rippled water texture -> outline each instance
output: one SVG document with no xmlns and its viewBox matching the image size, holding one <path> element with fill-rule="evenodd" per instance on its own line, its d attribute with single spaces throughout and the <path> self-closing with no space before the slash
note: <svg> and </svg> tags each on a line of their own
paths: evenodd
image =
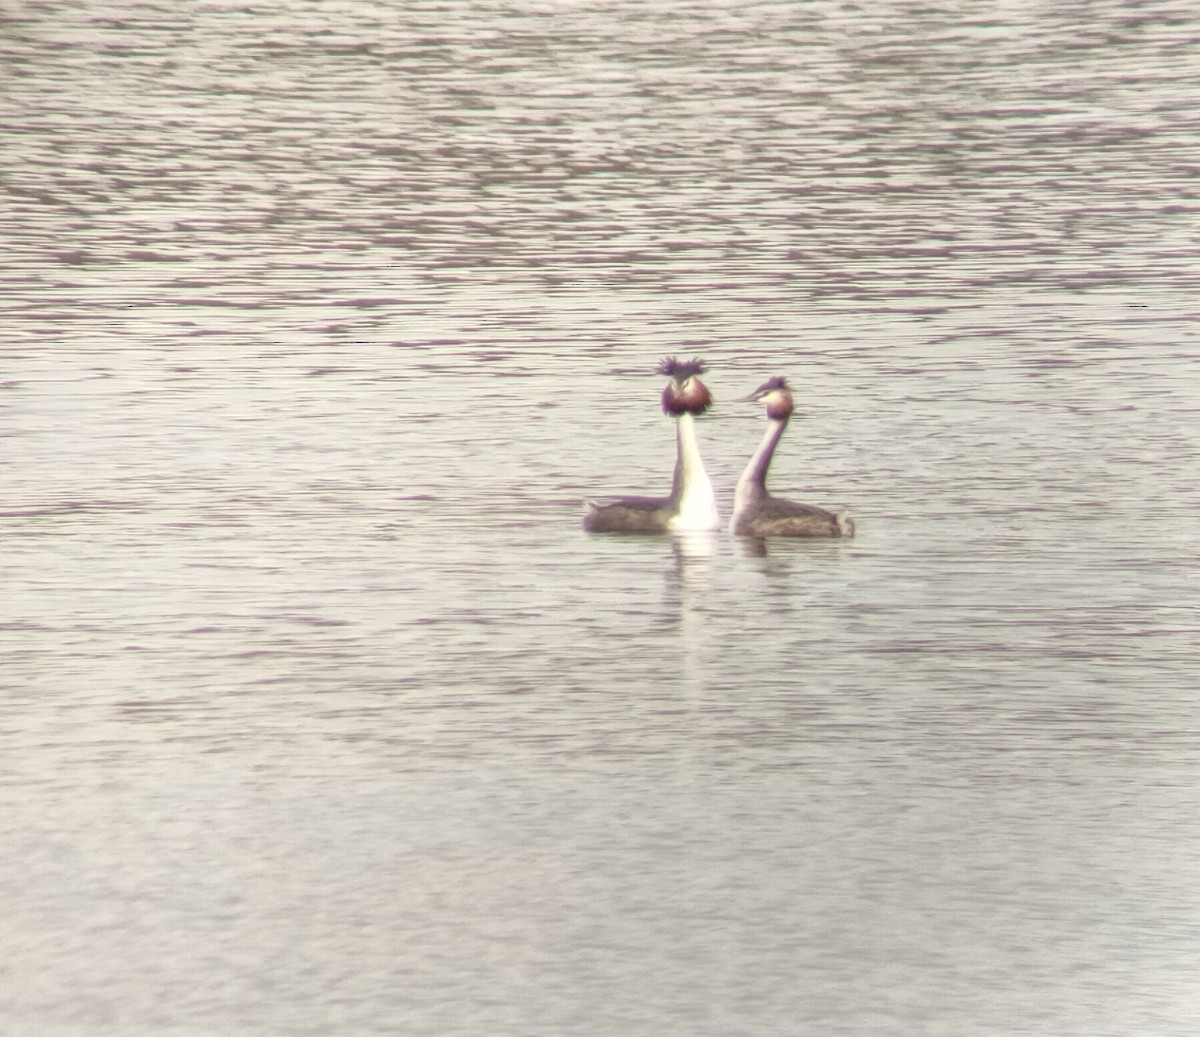
<svg viewBox="0 0 1200 1037">
<path fill-rule="evenodd" d="M 0 812 L 0 1031 L 7 1035 L 546 1035 L 1193 1037 L 1200 1030 L 1197 676 L 1197 161 L 1200 19 L 1191 3 L 478 2 L 64 3 L 10 2 L 0 10 Z M 823 543 L 585 536 L 583 499 L 666 490 L 674 444 L 652 368 L 663 354 L 706 357 L 716 404 L 698 434 L 725 515 L 762 420 L 737 398 L 777 373 L 792 380 L 799 406 L 771 473 L 778 492 L 855 515 L 856 539 Z"/>
</svg>

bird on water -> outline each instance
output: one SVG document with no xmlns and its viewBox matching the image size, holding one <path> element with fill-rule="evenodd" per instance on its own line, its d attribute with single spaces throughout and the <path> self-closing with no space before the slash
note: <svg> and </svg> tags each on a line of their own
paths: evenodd
<svg viewBox="0 0 1200 1037">
<path fill-rule="evenodd" d="M 736 535 L 760 537 L 850 537 L 854 535 L 854 522 L 845 511 L 834 513 L 818 507 L 774 497 L 767 489 L 766 482 L 769 466 L 794 408 L 793 397 L 784 377 L 772 377 L 742 401 L 763 404 L 768 421 L 766 432 L 738 481 L 729 531 Z"/>
<path fill-rule="evenodd" d="M 681 361 L 668 356 L 657 367 L 657 373 L 670 378 L 662 393 L 662 410 L 676 421 L 677 456 L 670 495 L 661 498 L 629 496 L 601 505 L 589 500 L 582 528 L 593 533 L 660 533 L 716 530 L 721 526 L 714 493 L 701 458 L 696 438 L 694 418 L 705 412 L 713 403 L 711 393 L 699 377 L 707 368 L 702 360 Z"/>
</svg>

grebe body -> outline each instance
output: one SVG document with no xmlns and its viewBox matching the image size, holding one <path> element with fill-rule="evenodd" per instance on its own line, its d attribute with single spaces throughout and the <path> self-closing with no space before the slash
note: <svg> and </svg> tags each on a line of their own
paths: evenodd
<svg viewBox="0 0 1200 1037">
<path fill-rule="evenodd" d="M 603 505 L 590 501 L 582 525 L 586 531 L 596 533 L 635 533 L 650 534 L 717 530 L 721 525 L 714 492 L 701 458 L 695 432 L 695 417 L 705 412 L 712 403 L 711 393 L 698 376 L 706 369 L 701 360 L 682 362 L 670 357 L 660 363 L 656 371 L 671 378 L 662 393 L 662 411 L 676 419 L 677 454 L 671 491 L 667 497 L 624 497 Z"/>
<path fill-rule="evenodd" d="M 776 448 L 786 428 L 794 407 L 791 392 L 784 378 L 775 376 L 744 399 L 764 404 L 769 424 L 763 438 L 739 480 L 735 494 L 734 509 L 729 531 L 736 535 L 763 537 L 850 537 L 854 535 L 854 524 L 846 512 L 834 513 L 815 506 L 786 500 L 772 495 L 766 488 L 767 473 Z"/>
</svg>

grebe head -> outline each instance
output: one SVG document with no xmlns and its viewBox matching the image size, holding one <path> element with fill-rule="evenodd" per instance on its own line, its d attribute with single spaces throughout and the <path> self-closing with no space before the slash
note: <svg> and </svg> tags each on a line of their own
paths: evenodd
<svg viewBox="0 0 1200 1037">
<path fill-rule="evenodd" d="M 776 375 L 764 383 L 748 396 L 743 398 L 743 402 L 758 402 L 764 405 L 768 417 L 774 420 L 784 420 L 790 416 L 794 407 L 793 398 L 785 378 Z"/>
<path fill-rule="evenodd" d="M 668 376 L 671 380 L 664 389 L 662 395 L 662 410 L 672 416 L 679 416 L 686 413 L 696 415 L 703 414 L 713 403 L 712 394 L 698 376 L 706 370 L 703 360 L 680 361 L 673 357 L 666 357 L 658 364 L 657 373 Z"/>
</svg>

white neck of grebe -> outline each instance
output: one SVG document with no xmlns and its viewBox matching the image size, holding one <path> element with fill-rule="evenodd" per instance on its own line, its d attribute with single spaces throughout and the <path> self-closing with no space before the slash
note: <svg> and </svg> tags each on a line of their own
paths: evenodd
<svg viewBox="0 0 1200 1037">
<path fill-rule="evenodd" d="M 767 428 L 759 445 L 740 478 L 735 493 L 735 512 L 756 500 L 767 495 L 766 478 L 773 455 L 789 420 L 785 417 L 781 419 L 769 418 Z"/>
<path fill-rule="evenodd" d="M 673 531 L 714 530 L 719 528 L 719 516 L 712 486 L 701 459 L 696 439 L 693 414 L 685 413 L 677 417 L 677 458 L 672 496 L 679 509 L 668 524 Z"/>
</svg>

